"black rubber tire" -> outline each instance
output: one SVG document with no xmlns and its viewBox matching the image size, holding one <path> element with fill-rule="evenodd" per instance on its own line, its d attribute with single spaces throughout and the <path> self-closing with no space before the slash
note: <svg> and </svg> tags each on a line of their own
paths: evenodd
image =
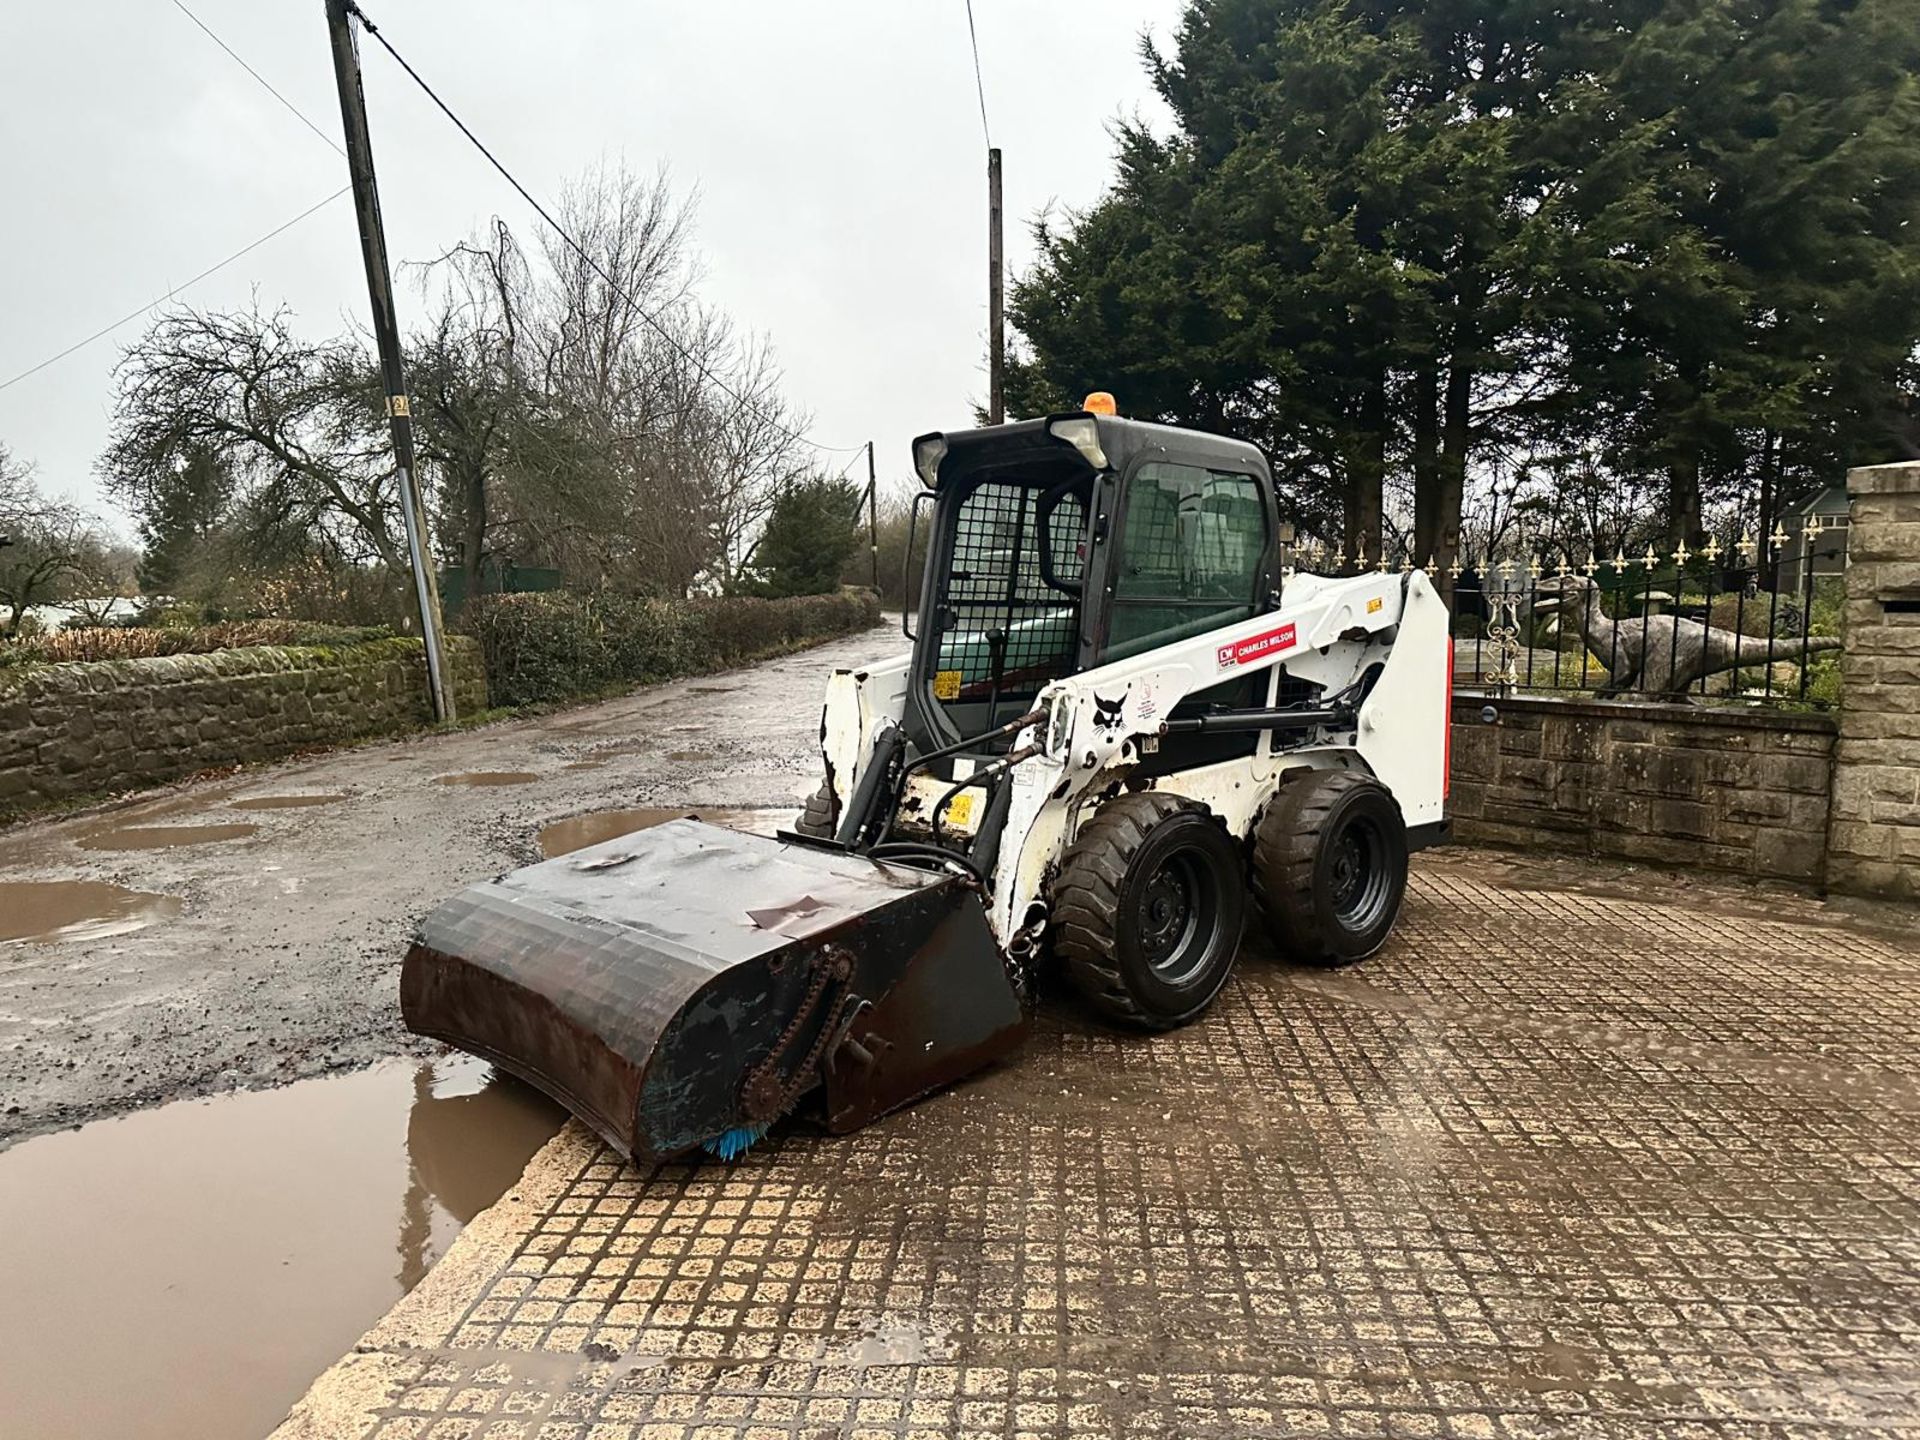
<svg viewBox="0 0 1920 1440">
<path fill-rule="evenodd" d="M 808 801 L 794 824 L 794 832 L 812 837 L 826 839 L 835 838 L 837 823 L 836 798 L 829 782 L 823 781 L 820 787 Z"/>
<path fill-rule="evenodd" d="M 1143 790 L 1107 801 L 1080 831 L 1065 855 L 1052 894 L 1050 932 L 1064 971 L 1097 1012 L 1110 1019 L 1144 1029 L 1165 1030 L 1189 1023 L 1208 1007 L 1230 974 L 1242 935 L 1247 901 L 1240 848 L 1203 805 L 1172 795 Z M 1163 933 L 1178 926 L 1171 955 L 1152 954 L 1156 918 Z"/>
<path fill-rule="evenodd" d="M 1369 776 L 1347 770 L 1315 770 L 1285 778 L 1255 830 L 1253 861 L 1254 889 L 1282 958 L 1321 968 L 1341 968 L 1369 957 L 1384 944 L 1398 917 L 1405 894 L 1408 854 L 1404 819 L 1390 792 Z"/>
</svg>

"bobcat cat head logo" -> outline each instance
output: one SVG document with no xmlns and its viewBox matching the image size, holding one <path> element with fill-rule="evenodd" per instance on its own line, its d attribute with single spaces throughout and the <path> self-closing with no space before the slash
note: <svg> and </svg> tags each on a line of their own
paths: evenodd
<svg viewBox="0 0 1920 1440">
<path fill-rule="evenodd" d="M 1103 739 L 1110 740 L 1117 738 L 1124 729 L 1123 711 L 1126 696 L 1111 701 L 1096 694 L 1094 696 L 1094 706 L 1093 725 Z"/>
</svg>

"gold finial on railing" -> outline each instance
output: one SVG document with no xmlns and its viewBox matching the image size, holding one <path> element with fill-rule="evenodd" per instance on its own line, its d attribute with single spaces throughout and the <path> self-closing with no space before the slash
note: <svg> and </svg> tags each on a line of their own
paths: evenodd
<svg viewBox="0 0 1920 1440">
<path fill-rule="evenodd" d="M 1347 553 L 1343 544 L 1334 559 L 1333 567 L 1336 572 L 1345 568 L 1347 563 Z"/>
<path fill-rule="evenodd" d="M 1565 552 L 1556 552 L 1556 565 L 1554 573 L 1556 579 L 1564 579 L 1569 573 L 1568 561 Z"/>
<path fill-rule="evenodd" d="M 1387 574 L 1389 567 L 1385 547 L 1383 539 L 1380 545 L 1377 557 L 1377 574 Z"/>
<path fill-rule="evenodd" d="M 1750 564 L 1753 560 L 1757 545 L 1750 528 L 1743 529 L 1741 538 L 1736 544 L 1735 549 L 1739 554 L 1742 564 Z"/>
<path fill-rule="evenodd" d="M 1457 582 L 1466 567 L 1462 563 L 1462 557 L 1460 553 L 1456 552 L 1450 564 L 1447 568 L 1450 578 Z"/>
<path fill-rule="evenodd" d="M 1509 557 L 1502 560 L 1496 568 L 1499 578 L 1504 581 L 1511 581 L 1516 573 L 1513 559 Z"/>
<path fill-rule="evenodd" d="M 1612 564 L 1617 576 L 1623 576 L 1630 563 L 1624 553 L 1623 546 L 1618 549 Z"/>
<path fill-rule="evenodd" d="M 1526 568 L 1528 575 L 1537 584 L 1543 574 L 1543 569 L 1537 553 L 1532 553 L 1529 558 L 1529 562 Z"/>
<path fill-rule="evenodd" d="M 1601 563 L 1597 561 L 1597 553 L 1591 549 L 1588 558 L 1584 565 L 1580 567 L 1581 572 L 1590 580 L 1601 567 Z"/>
<path fill-rule="evenodd" d="M 1437 564 L 1431 553 L 1422 569 L 1430 580 L 1437 574 Z"/>
<path fill-rule="evenodd" d="M 1791 538 L 1782 521 L 1776 519 L 1776 526 L 1769 537 L 1776 555 L 1785 543 Z"/>
<path fill-rule="evenodd" d="M 1723 552 L 1717 541 L 1717 536 L 1709 535 L 1707 545 L 1699 552 L 1701 557 L 1711 564 L 1717 561 L 1719 557 Z"/>
<path fill-rule="evenodd" d="M 1404 575 L 1410 572 L 1413 567 L 1409 553 L 1403 550 L 1402 555 L 1402 562 L 1400 568 L 1400 573 Z"/>
<path fill-rule="evenodd" d="M 1683 537 L 1678 543 L 1672 558 L 1674 559 L 1677 565 L 1683 569 L 1692 555 L 1685 542 Z"/>
<path fill-rule="evenodd" d="M 1658 564 L 1659 559 L 1650 541 L 1640 562 L 1650 571 Z"/>
</svg>

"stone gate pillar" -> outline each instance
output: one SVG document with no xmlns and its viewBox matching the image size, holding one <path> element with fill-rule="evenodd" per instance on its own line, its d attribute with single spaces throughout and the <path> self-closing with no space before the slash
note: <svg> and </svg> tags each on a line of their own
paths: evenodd
<svg viewBox="0 0 1920 1440">
<path fill-rule="evenodd" d="M 1843 695 L 1834 765 L 1827 879 L 1831 891 L 1920 900 L 1920 462 L 1851 469 L 1847 478 L 1850 507 L 1843 662 Z"/>
</svg>

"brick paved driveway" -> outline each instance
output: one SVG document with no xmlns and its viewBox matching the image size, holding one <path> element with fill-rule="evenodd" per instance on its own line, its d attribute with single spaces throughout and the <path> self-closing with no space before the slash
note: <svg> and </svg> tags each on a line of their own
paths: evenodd
<svg viewBox="0 0 1920 1440">
<path fill-rule="evenodd" d="M 1350 973 L 1303 972 L 1254 951 L 1206 1022 L 1161 1038 L 1115 1035 L 1054 1002 L 1024 1059 L 853 1138 L 779 1135 L 739 1162 L 636 1174 L 569 1128 L 417 1292 L 303 1401 L 284 1433 L 475 1440 L 786 1440 L 798 1437 L 1700 1436 L 1920 1435 L 1920 943 L 1907 916 L 1863 924 L 1806 901 L 1454 852 L 1422 858 L 1403 926 L 1388 951 Z"/>
</svg>

